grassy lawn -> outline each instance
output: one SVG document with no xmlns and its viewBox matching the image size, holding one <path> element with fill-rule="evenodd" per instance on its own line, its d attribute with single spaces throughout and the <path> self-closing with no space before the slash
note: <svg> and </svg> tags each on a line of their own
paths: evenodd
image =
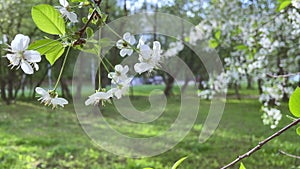
<svg viewBox="0 0 300 169">
<path fill-rule="evenodd" d="M 96 146 L 91 141 L 81 128 L 72 105 L 68 105 L 65 109 L 61 109 L 53 111 L 50 108 L 44 107 L 36 101 L 26 102 L 20 101 L 13 105 L 7 106 L 0 102 L 0 168 L 6 169 L 39 168 L 102 169 L 142 169 L 146 167 L 152 167 L 156 169 L 170 169 L 174 162 L 184 156 L 188 156 L 188 159 L 178 168 L 183 169 L 208 169 L 219 168 L 234 159 L 239 155 L 247 151 L 263 139 L 275 132 L 262 124 L 260 117 L 260 103 L 255 99 L 244 99 L 240 101 L 235 99 L 227 99 L 225 111 L 218 129 L 208 141 L 202 144 L 198 143 L 198 138 L 211 102 L 201 100 L 200 105 L 200 111 L 195 125 L 186 138 L 171 150 L 161 155 L 149 158 L 139 159 L 132 159 L 120 157 L 100 149 Z M 300 137 L 295 134 L 295 127 L 271 142 L 258 152 L 249 158 L 243 161 L 247 168 L 252 169 L 295 169 L 300 167 L 300 161 L 286 156 L 280 155 L 277 150 L 282 150 L 292 154 L 300 155 Z M 177 115 L 179 96 L 168 99 L 166 111 L 157 123 L 148 124 L 142 124 L 138 127 L 131 125 L 111 106 L 107 105 L 103 113 L 109 123 L 116 129 L 125 134 L 150 136 L 158 134 L 169 128 L 170 124 Z M 149 88 L 141 88 L 135 88 L 135 95 L 141 95 L 135 97 L 132 101 L 136 108 L 141 110 L 149 107 L 144 93 L 149 93 Z M 289 121 L 284 115 L 279 128 L 289 123 Z M 282 108 L 283 114 L 289 115 L 287 104 L 283 104 Z M 241 93 L 250 94 L 256 94 L 255 91 L 247 91 Z"/>
</svg>

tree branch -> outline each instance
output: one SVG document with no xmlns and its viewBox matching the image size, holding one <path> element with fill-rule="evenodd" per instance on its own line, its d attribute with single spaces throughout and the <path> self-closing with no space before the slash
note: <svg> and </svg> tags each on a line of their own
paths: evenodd
<svg viewBox="0 0 300 169">
<path fill-rule="evenodd" d="M 300 156 L 298 156 L 291 154 L 285 152 L 281 150 L 279 150 L 279 153 L 283 155 L 287 155 L 286 156 L 298 159 L 300 159 Z"/>
<path fill-rule="evenodd" d="M 283 128 L 266 139 L 262 141 L 256 146 L 249 151 L 242 155 L 238 156 L 238 158 L 233 161 L 225 166 L 220 169 L 226 169 L 233 166 L 237 163 L 243 159 L 248 157 L 252 155 L 254 153 L 262 148 L 262 146 L 263 146 L 267 143 L 283 133 L 292 127 L 300 123 L 300 118 L 296 120 L 289 124 Z"/>
<path fill-rule="evenodd" d="M 83 39 L 82 38 L 88 26 L 95 16 L 99 16 L 97 17 L 101 18 L 97 11 L 95 10 L 97 9 L 94 9 L 92 14 L 86 23 L 77 33 L 79 36 L 79 37 L 73 44 L 73 46 L 81 45 L 81 44 L 85 43 L 85 40 Z M 100 5 L 102 1 L 103 0 L 95 0 L 94 2 L 98 5 L 96 6 L 100 6 Z"/>
<path fill-rule="evenodd" d="M 269 73 L 270 74 L 267 74 L 268 77 L 275 78 L 287 78 L 292 76 L 299 75 L 300 73 L 300 72 L 296 72 L 298 73 L 293 73 L 281 75 L 273 75 Z"/>
</svg>

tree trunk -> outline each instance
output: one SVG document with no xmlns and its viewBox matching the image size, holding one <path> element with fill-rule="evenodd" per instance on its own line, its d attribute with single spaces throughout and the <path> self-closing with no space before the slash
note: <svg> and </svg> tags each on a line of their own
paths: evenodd
<svg viewBox="0 0 300 169">
<path fill-rule="evenodd" d="M 10 104 L 11 102 L 14 98 L 13 89 L 14 89 L 13 85 L 14 87 L 14 83 L 13 79 L 15 78 L 15 72 L 13 71 L 9 71 L 8 74 L 8 103 Z"/>
<path fill-rule="evenodd" d="M 188 86 L 188 84 L 190 80 L 189 76 L 188 78 L 188 74 L 186 71 L 185 76 L 185 80 L 184 84 L 181 89 L 181 93 L 184 94 Z"/>
<path fill-rule="evenodd" d="M 258 88 L 260 96 L 262 93 L 263 95 L 263 91 L 262 87 L 263 83 L 262 79 L 258 79 Z"/>
<path fill-rule="evenodd" d="M 169 74 L 166 76 L 168 76 L 166 80 L 165 81 L 166 86 L 164 92 L 165 96 L 167 96 L 167 97 L 172 95 L 173 94 L 172 91 L 173 86 L 174 82 L 175 79 L 171 76 Z"/>
<path fill-rule="evenodd" d="M 238 100 L 241 100 L 241 97 L 239 91 L 239 86 L 237 82 L 235 82 L 234 87 L 236 96 Z"/>
<path fill-rule="evenodd" d="M 7 103 L 8 104 L 7 100 L 5 87 L 6 85 L 6 81 L 3 79 L 7 78 L 4 76 L 5 71 L 4 73 L 5 70 L 2 68 L 4 68 L 3 63 L 1 58 L 0 61 L 0 85 L 1 99 Z M 1 51 L 1 47 L 0 49 Z"/>
<path fill-rule="evenodd" d="M 250 74 L 246 73 L 247 83 L 247 89 L 253 89 L 252 82 L 252 78 Z"/>
</svg>

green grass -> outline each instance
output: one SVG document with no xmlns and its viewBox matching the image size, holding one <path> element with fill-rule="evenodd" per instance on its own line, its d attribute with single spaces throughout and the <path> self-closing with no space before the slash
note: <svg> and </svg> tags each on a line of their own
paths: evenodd
<svg viewBox="0 0 300 169">
<path fill-rule="evenodd" d="M 36 101 L 26 102 L 21 102 L 8 106 L 0 102 L 0 168 L 6 169 L 39 168 L 94 169 L 142 169 L 146 167 L 152 167 L 156 169 L 170 169 L 174 162 L 185 156 L 189 157 L 180 165 L 179 169 L 208 169 L 219 168 L 234 159 L 239 155 L 247 151 L 254 146 L 260 141 L 272 134 L 276 130 L 270 130 L 269 127 L 263 125 L 261 120 L 260 105 L 256 99 L 244 99 L 240 101 L 235 99 L 227 100 L 225 111 L 218 129 L 208 141 L 202 144 L 198 143 L 198 138 L 201 131 L 201 127 L 205 119 L 210 105 L 210 101 L 201 101 L 200 106 L 200 112 L 196 122 L 193 128 L 183 141 L 169 151 L 155 157 L 139 159 L 134 159 L 119 157 L 115 155 L 98 148 L 93 143 L 80 127 L 77 117 L 72 105 L 68 105 L 65 109 L 59 109 L 54 111 L 47 107 L 44 107 Z M 300 155 L 300 137 L 296 135 L 294 127 L 268 144 L 262 149 L 242 162 L 250 169 L 295 169 L 300 166 L 300 161 L 286 156 L 280 155 L 277 150 L 283 150 L 291 154 Z M 103 113 L 109 123 L 117 130 L 127 135 L 147 137 L 160 134 L 169 127 L 176 117 L 180 100 L 175 96 L 168 99 L 167 107 L 165 112 L 158 121 L 149 124 L 133 125 L 118 114 L 114 108 L 108 104 Z M 146 97 L 138 96 L 131 100 L 138 110 L 148 109 L 149 105 Z M 143 95 L 149 92 L 150 88 L 158 88 L 157 87 L 145 87 L 135 88 L 135 95 Z M 284 116 L 280 123 L 279 128 L 291 122 Z M 283 104 L 282 109 L 284 114 L 289 115 L 287 104 Z M 244 91 L 245 95 L 251 93 L 255 93 L 252 91 Z M 94 113 L 89 116 L 97 117 Z"/>
</svg>

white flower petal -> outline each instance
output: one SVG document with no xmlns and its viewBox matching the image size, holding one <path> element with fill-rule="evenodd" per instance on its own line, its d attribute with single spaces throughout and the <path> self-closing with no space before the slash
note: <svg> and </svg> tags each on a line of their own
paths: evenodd
<svg viewBox="0 0 300 169">
<path fill-rule="evenodd" d="M 67 7 L 69 6 L 69 3 L 65 0 L 59 0 L 60 5 L 66 8 Z"/>
<path fill-rule="evenodd" d="M 116 44 L 116 46 L 118 49 L 122 49 L 124 47 L 123 43 L 125 42 L 122 40 L 118 40 Z"/>
<path fill-rule="evenodd" d="M 123 66 L 118 64 L 118 65 L 115 66 L 115 71 L 118 72 L 122 72 L 123 68 Z"/>
<path fill-rule="evenodd" d="M 129 42 L 131 35 L 129 32 L 127 32 L 123 35 L 123 39 L 128 42 Z"/>
<path fill-rule="evenodd" d="M 123 74 L 124 74 L 128 73 L 129 69 L 130 68 L 126 65 L 127 66 L 124 66 L 122 71 L 120 72 Z"/>
<path fill-rule="evenodd" d="M 47 91 L 40 87 L 36 87 L 35 89 L 36 93 L 37 93 L 43 96 L 44 95 L 50 94 L 47 92 Z"/>
<path fill-rule="evenodd" d="M 90 98 L 86 100 L 85 103 L 86 106 L 91 105 L 95 102 L 95 98 Z"/>
<path fill-rule="evenodd" d="M 27 36 L 21 34 L 17 34 L 14 39 L 11 43 L 12 52 L 16 52 L 25 51 L 28 47 L 30 40 L 31 39 Z"/>
<path fill-rule="evenodd" d="M 36 63 L 34 63 L 34 67 L 37 72 L 39 69 L 39 65 Z"/>
<path fill-rule="evenodd" d="M 22 60 L 20 66 L 21 64 L 21 67 L 24 72 L 24 73 L 29 74 L 33 74 L 34 72 L 34 71 L 30 64 L 26 61 Z"/>
<path fill-rule="evenodd" d="M 67 16 L 67 13 L 69 13 L 66 8 L 62 7 L 60 8 L 59 9 L 59 10 L 63 17 Z"/>
<path fill-rule="evenodd" d="M 39 52 L 32 50 L 27 50 L 29 51 L 25 51 L 24 54 L 25 58 L 27 61 L 32 63 L 39 62 L 41 61 L 41 57 Z"/>
<path fill-rule="evenodd" d="M 138 49 L 143 45 L 145 44 L 145 40 L 144 36 L 140 36 L 142 37 L 139 39 L 139 42 L 137 46 Z"/>
<path fill-rule="evenodd" d="M 89 100 L 88 98 L 85 102 L 86 107 L 87 106 L 92 104 L 96 104 L 98 103 L 102 100 L 107 100 L 111 98 L 113 96 L 111 92 L 110 91 L 108 92 L 99 92 L 92 94 L 94 95 L 89 96 Z"/>
<path fill-rule="evenodd" d="M 147 45 L 141 45 L 140 48 L 140 56 L 144 59 L 149 59 L 151 56 L 152 51 L 150 47 Z"/>
<path fill-rule="evenodd" d="M 68 101 L 66 99 L 62 98 L 55 98 L 51 100 L 51 102 L 54 106 L 57 105 L 61 105 L 59 106 L 64 107 L 65 104 L 68 104 Z"/>
<path fill-rule="evenodd" d="M 127 49 L 127 55 L 130 56 L 133 54 L 133 50 L 131 49 Z"/>
<path fill-rule="evenodd" d="M 11 65 L 16 66 L 18 66 L 19 65 L 21 60 L 17 55 L 18 54 L 7 54 L 6 56 L 8 60 L 9 60 Z"/>
<path fill-rule="evenodd" d="M 77 17 L 77 15 L 73 12 L 67 12 L 66 15 L 69 20 L 73 23 L 77 23 L 78 22 Z"/>
<path fill-rule="evenodd" d="M 132 45 L 134 45 L 136 42 L 136 38 L 135 40 L 134 36 L 131 36 L 128 42 Z"/>
<path fill-rule="evenodd" d="M 118 98 L 116 99 L 120 99 L 122 96 L 122 91 L 121 90 L 117 90 L 118 91 L 115 91 L 114 95 Z"/>
<path fill-rule="evenodd" d="M 127 49 L 121 49 L 120 52 L 121 57 L 125 57 L 127 54 Z"/>
<path fill-rule="evenodd" d="M 116 73 L 115 72 L 111 72 L 108 74 L 108 78 L 113 79 L 116 75 Z"/>
<path fill-rule="evenodd" d="M 136 63 L 134 66 L 135 71 L 140 74 L 144 73 L 144 72 L 152 70 L 154 67 L 152 65 L 145 63 Z"/>
</svg>

